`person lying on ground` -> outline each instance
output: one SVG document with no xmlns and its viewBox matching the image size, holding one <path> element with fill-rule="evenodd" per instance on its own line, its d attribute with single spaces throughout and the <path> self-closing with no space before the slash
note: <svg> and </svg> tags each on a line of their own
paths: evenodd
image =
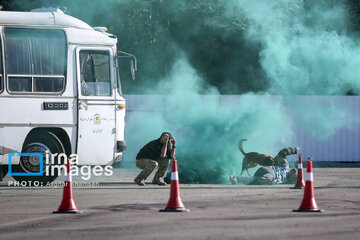
<svg viewBox="0 0 360 240">
<path fill-rule="evenodd" d="M 271 166 L 261 166 L 255 173 L 252 177 L 232 176 L 230 176 L 230 182 L 233 184 L 242 183 L 240 184 L 257 185 L 267 185 L 287 183 L 294 183 L 297 179 L 297 170 L 294 168 L 290 169 L 288 161 L 285 157 L 292 154 L 297 154 L 300 148 L 283 148 L 273 160 L 274 164 Z M 272 158 L 272 156 L 268 155 L 269 156 Z"/>
</svg>

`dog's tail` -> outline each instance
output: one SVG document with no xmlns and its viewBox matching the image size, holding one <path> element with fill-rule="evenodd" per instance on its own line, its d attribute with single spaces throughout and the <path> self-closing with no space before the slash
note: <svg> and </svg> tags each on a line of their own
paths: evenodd
<svg viewBox="0 0 360 240">
<path fill-rule="evenodd" d="M 245 141 L 247 141 L 247 139 L 242 139 L 239 141 L 239 145 L 238 146 L 241 153 L 245 156 L 246 154 L 244 150 L 243 151 L 242 143 Z"/>
</svg>

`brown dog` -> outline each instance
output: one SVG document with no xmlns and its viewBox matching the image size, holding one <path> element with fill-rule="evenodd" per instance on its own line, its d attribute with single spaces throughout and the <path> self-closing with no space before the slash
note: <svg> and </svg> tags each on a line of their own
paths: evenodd
<svg viewBox="0 0 360 240">
<path fill-rule="evenodd" d="M 258 164 L 262 166 L 270 166 L 274 165 L 274 158 L 270 155 L 253 152 L 245 153 L 245 152 L 242 147 L 242 143 L 245 141 L 247 141 L 247 139 L 241 139 L 239 142 L 239 149 L 244 156 L 242 164 L 242 168 L 240 176 L 242 175 L 245 170 L 246 170 L 249 176 L 251 176 L 248 170 L 250 168 L 252 168 L 258 165 Z"/>
</svg>

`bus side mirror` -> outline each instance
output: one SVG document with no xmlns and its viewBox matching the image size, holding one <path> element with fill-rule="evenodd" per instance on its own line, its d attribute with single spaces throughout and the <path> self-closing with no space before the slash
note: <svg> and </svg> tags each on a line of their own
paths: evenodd
<svg viewBox="0 0 360 240">
<path fill-rule="evenodd" d="M 134 61 L 130 61 L 130 66 L 132 79 L 135 80 L 135 73 L 136 69 L 134 65 Z"/>
<path fill-rule="evenodd" d="M 117 57 L 118 59 L 123 58 L 132 58 L 132 60 L 130 62 L 130 66 L 131 76 L 134 81 L 135 79 L 135 73 L 137 70 L 137 60 L 135 55 L 120 51 L 117 52 Z"/>
</svg>

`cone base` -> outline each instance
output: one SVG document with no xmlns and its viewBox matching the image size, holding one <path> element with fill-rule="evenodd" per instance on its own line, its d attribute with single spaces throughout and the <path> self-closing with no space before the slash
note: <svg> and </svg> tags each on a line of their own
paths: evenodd
<svg viewBox="0 0 360 240">
<path fill-rule="evenodd" d="M 61 213 L 68 213 L 72 214 L 77 213 L 82 213 L 80 211 L 76 210 L 56 210 L 58 211 L 53 211 L 54 214 Z"/>
<path fill-rule="evenodd" d="M 189 209 L 181 208 L 174 208 L 172 209 L 168 208 L 164 208 L 166 209 L 161 209 L 158 211 L 163 212 L 190 212 L 190 211 Z"/>
<path fill-rule="evenodd" d="M 320 209 L 297 209 L 295 210 L 294 208 L 293 212 L 322 212 L 322 210 Z"/>
<path fill-rule="evenodd" d="M 304 189 L 304 187 L 290 187 L 290 189 Z"/>
</svg>

